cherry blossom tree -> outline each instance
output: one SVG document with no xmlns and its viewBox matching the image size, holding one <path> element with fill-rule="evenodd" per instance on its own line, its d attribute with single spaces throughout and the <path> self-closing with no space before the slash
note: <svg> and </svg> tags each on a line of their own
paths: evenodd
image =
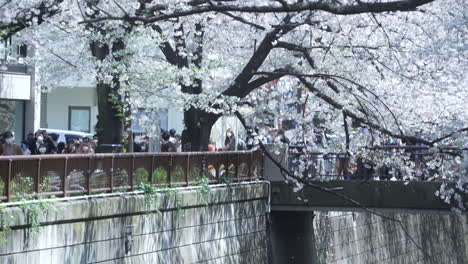
<svg viewBox="0 0 468 264">
<path fill-rule="evenodd" d="M 467 4 L 461 0 L 439 1 L 408 0 L 396 1 L 253 1 L 193 0 L 189 1 L 111 0 L 47 1 L 31 0 L 26 1 L 6 1 L 4 5 L 12 15 L 0 23 L 5 35 L 30 27 L 20 32 L 26 41 L 32 34 L 42 50 L 37 61 L 47 65 L 42 72 L 44 82 L 53 81 L 55 73 L 67 70 L 98 76 L 100 95 L 100 112 L 111 109 L 101 120 L 110 120 L 118 114 L 131 111 L 126 105 L 155 109 L 167 102 L 185 108 L 185 141 L 192 143 L 192 150 L 204 149 L 207 145 L 212 125 L 225 113 L 255 113 L 268 111 L 279 118 L 298 122 L 293 140 L 310 143 L 317 142 L 317 129 L 333 136 L 325 151 L 369 152 L 383 134 L 403 141 L 421 144 L 432 148 L 444 146 L 462 146 L 466 130 L 467 111 L 464 106 L 467 61 L 466 46 L 466 18 Z M 254 108 L 242 104 L 242 100 L 250 94 L 263 99 L 268 105 L 257 104 Z M 280 94 L 303 89 L 302 96 L 285 98 Z M 283 105 L 300 104 L 302 111 L 285 111 Z M 262 89 L 266 84 L 279 79 L 276 89 Z M 80 52 L 86 45 L 91 46 L 91 52 Z M 425 136 L 415 136 L 416 131 L 422 130 Z M 49 72 L 51 66 L 62 70 Z M 311 144 L 311 149 L 325 146 Z M 122 131 L 121 127 L 114 127 L 113 131 Z"/>
</svg>

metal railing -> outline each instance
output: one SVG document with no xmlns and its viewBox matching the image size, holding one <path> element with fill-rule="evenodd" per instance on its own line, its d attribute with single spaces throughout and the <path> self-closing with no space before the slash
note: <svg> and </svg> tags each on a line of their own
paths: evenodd
<svg viewBox="0 0 468 264">
<path fill-rule="evenodd" d="M 222 183 L 248 181 L 261 179 L 263 174 L 263 153 L 259 150 L 253 151 L 219 152 L 149 153 L 99 154 L 36 155 L 30 156 L 0 156 L 0 201 L 10 201 L 14 199 L 29 197 L 84 195 L 106 192 L 127 191 L 135 190 L 139 184 L 144 183 L 159 186 L 187 186 L 199 183 L 203 176 L 208 183 Z"/>
<path fill-rule="evenodd" d="M 401 180 L 405 179 L 438 181 L 457 180 L 456 176 L 446 176 L 447 172 L 458 174 L 462 173 L 466 173 L 467 165 L 456 160 L 456 158 L 463 159 L 462 152 L 468 150 L 467 148 L 462 148 L 448 147 L 434 151 L 427 147 L 423 146 L 404 146 L 391 145 L 387 146 L 378 146 L 371 148 L 382 157 L 393 155 L 406 156 L 406 163 L 413 165 L 413 172 L 409 176 L 396 162 L 392 162 L 385 164 L 377 164 L 365 156 L 351 156 L 344 153 L 328 153 L 304 151 L 305 146 L 290 146 L 288 153 L 288 163 L 290 171 L 302 171 L 304 177 L 322 179 L 375 180 L 373 179 L 386 180 Z M 428 166 L 429 163 L 435 161 L 435 166 Z"/>
</svg>

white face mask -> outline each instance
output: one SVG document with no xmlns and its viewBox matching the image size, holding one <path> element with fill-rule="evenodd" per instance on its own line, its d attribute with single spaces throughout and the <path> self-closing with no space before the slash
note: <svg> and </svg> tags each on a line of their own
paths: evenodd
<svg viewBox="0 0 468 264">
<path fill-rule="evenodd" d="M 43 138 L 44 140 L 43 136 L 39 136 L 37 139 L 38 142 L 43 142 Z"/>
<path fill-rule="evenodd" d="M 229 132 L 227 133 L 226 134 L 227 137 L 232 137 L 232 133 Z"/>
<path fill-rule="evenodd" d="M 83 151 L 88 151 L 89 148 L 87 146 L 83 146 L 82 150 L 83 148 Z"/>
<path fill-rule="evenodd" d="M 46 147 L 41 147 L 40 149 L 39 147 L 39 152 L 43 154 L 44 153 L 46 152 Z"/>
<path fill-rule="evenodd" d="M 9 138 L 4 141 L 8 144 L 14 143 L 13 142 L 14 138 Z"/>
</svg>

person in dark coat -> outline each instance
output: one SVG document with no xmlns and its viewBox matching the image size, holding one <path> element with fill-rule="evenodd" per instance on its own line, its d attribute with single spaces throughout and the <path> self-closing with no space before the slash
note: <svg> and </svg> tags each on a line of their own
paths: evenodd
<svg viewBox="0 0 468 264">
<path fill-rule="evenodd" d="M 164 132 L 162 136 L 163 142 L 161 145 L 161 152 L 177 152 L 177 150 L 176 145 L 172 142 L 170 140 L 170 134 L 166 132 L 165 134 Z"/>
<path fill-rule="evenodd" d="M 57 150 L 52 140 L 48 135 L 46 131 L 38 131 L 37 133 L 36 131 L 36 136 L 33 141 L 33 143 L 31 147 L 31 154 L 56 154 Z"/>
<path fill-rule="evenodd" d="M 8 131 L 3 134 L 3 139 L 5 143 L 2 144 L 1 149 L 1 155 L 5 155 L 9 156 L 14 155 L 22 155 L 24 154 L 22 148 L 18 144 L 14 142 L 14 136 L 12 132 Z"/>
<path fill-rule="evenodd" d="M 232 129 L 228 129 L 226 132 L 226 137 L 224 143 L 224 151 L 234 151 L 236 148 L 236 138 L 234 133 Z"/>
</svg>

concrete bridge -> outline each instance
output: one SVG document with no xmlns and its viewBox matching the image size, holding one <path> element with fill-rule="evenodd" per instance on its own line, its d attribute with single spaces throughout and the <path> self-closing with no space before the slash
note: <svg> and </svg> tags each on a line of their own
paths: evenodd
<svg viewBox="0 0 468 264">
<path fill-rule="evenodd" d="M 448 204 L 435 195 L 443 183 L 448 187 L 455 187 L 453 183 L 447 182 L 405 181 L 373 181 L 347 180 L 309 181 L 314 187 L 305 185 L 300 191 L 295 191 L 293 184 L 287 183 L 280 171 L 270 160 L 265 159 L 265 179 L 271 183 L 271 218 L 270 232 L 272 244 L 272 257 L 276 263 L 351 263 L 380 263 L 379 259 L 369 252 L 378 251 L 371 247 L 378 239 L 386 236 L 372 236 L 367 239 L 363 239 L 363 234 L 371 234 L 377 230 L 387 230 L 391 225 L 393 229 L 401 229 L 402 222 L 382 221 L 381 217 L 367 213 L 363 213 L 363 208 L 395 219 L 401 220 L 409 216 L 412 220 L 408 226 L 412 234 L 420 239 L 417 243 L 424 244 L 424 240 L 436 236 L 442 238 L 448 235 L 443 233 L 437 234 L 421 230 L 413 226 L 427 227 L 429 222 L 435 226 L 432 230 L 444 230 L 440 225 L 456 230 L 449 239 L 453 244 L 445 249 L 449 252 L 453 252 L 452 256 L 440 257 L 429 257 L 420 252 L 398 261 L 395 263 L 464 263 L 468 256 L 468 250 L 456 251 L 456 243 L 462 243 L 468 249 L 468 238 L 464 237 L 468 232 L 468 223 L 466 213 L 462 216 L 454 216 L 451 210 L 455 203 Z M 327 253 L 333 255 L 338 255 L 342 254 L 341 259 L 336 256 L 334 260 L 320 258 L 316 228 L 322 228 L 334 234 L 334 242 L 341 240 L 349 242 L 341 245 L 338 252 Z M 315 226 L 311 224 L 324 221 L 320 217 L 329 212 L 360 212 L 352 215 L 352 221 L 347 222 L 339 218 L 330 221 L 328 226 Z M 408 245 L 399 245 L 396 241 L 404 239 L 405 235 L 399 234 L 396 239 L 391 235 L 384 239 L 386 244 L 391 240 L 397 247 L 404 248 Z M 288 159 L 281 155 L 272 155 L 286 168 Z M 370 248 L 363 257 L 356 253 L 356 248 Z M 468 201 L 468 193 L 461 193 L 463 201 Z M 347 258 L 342 252 L 347 252 L 353 257 Z M 356 226 L 361 226 L 361 231 L 356 233 Z M 384 263 L 393 263 L 389 257 Z M 325 189 L 331 192 L 325 192 L 319 189 Z M 352 226 L 344 228 L 346 224 Z"/>
<path fill-rule="evenodd" d="M 277 169 L 264 159 L 260 152 L 234 152 L 218 154 L 196 153 L 164 155 L 158 154 L 104 154 L 92 156 L 71 156 L 0 158 L 0 167 L 4 181 L 10 183 L 3 187 L 3 207 L 0 212 L 1 235 L 6 239 L 0 250 L 0 263 L 319 263 L 391 263 L 380 259 L 390 259 L 400 263 L 461 263 L 468 258 L 468 223 L 466 215 L 456 216 L 450 212 L 450 207 L 434 195 L 440 183 L 418 182 L 384 182 L 334 181 L 313 183 L 353 199 L 371 209 L 396 219 L 405 219 L 407 233 L 400 230 L 398 224 L 361 211 L 353 204 L 333 195 L 307 187 L 296 193 L 280 176 Z M 444 253 L 429 257 L 418 247 L 398 262 L 394 258 L 403 249 L 412 246 L 408 241 L 408 235 L 425 248 L 443 247 Z M 52 193 L 63 197 L 43 200 L 39 203 L 31 201 L 13 201 L 21 197 L 36 196 L 46 197 Z M 383 247 L 375 248 L 371 245 L 390 243 L 392 248 Z M 343 211 L 339 216 L 329 216 L 330 211 Z M 449 228 L 450 232 L 434 232 L 439 228 Z M 158 188 L 135 191 L 140 187 L 148 188 L 152 185 Z M 19 193 L 31 189 L 31 194 Z"/>
</svg>

